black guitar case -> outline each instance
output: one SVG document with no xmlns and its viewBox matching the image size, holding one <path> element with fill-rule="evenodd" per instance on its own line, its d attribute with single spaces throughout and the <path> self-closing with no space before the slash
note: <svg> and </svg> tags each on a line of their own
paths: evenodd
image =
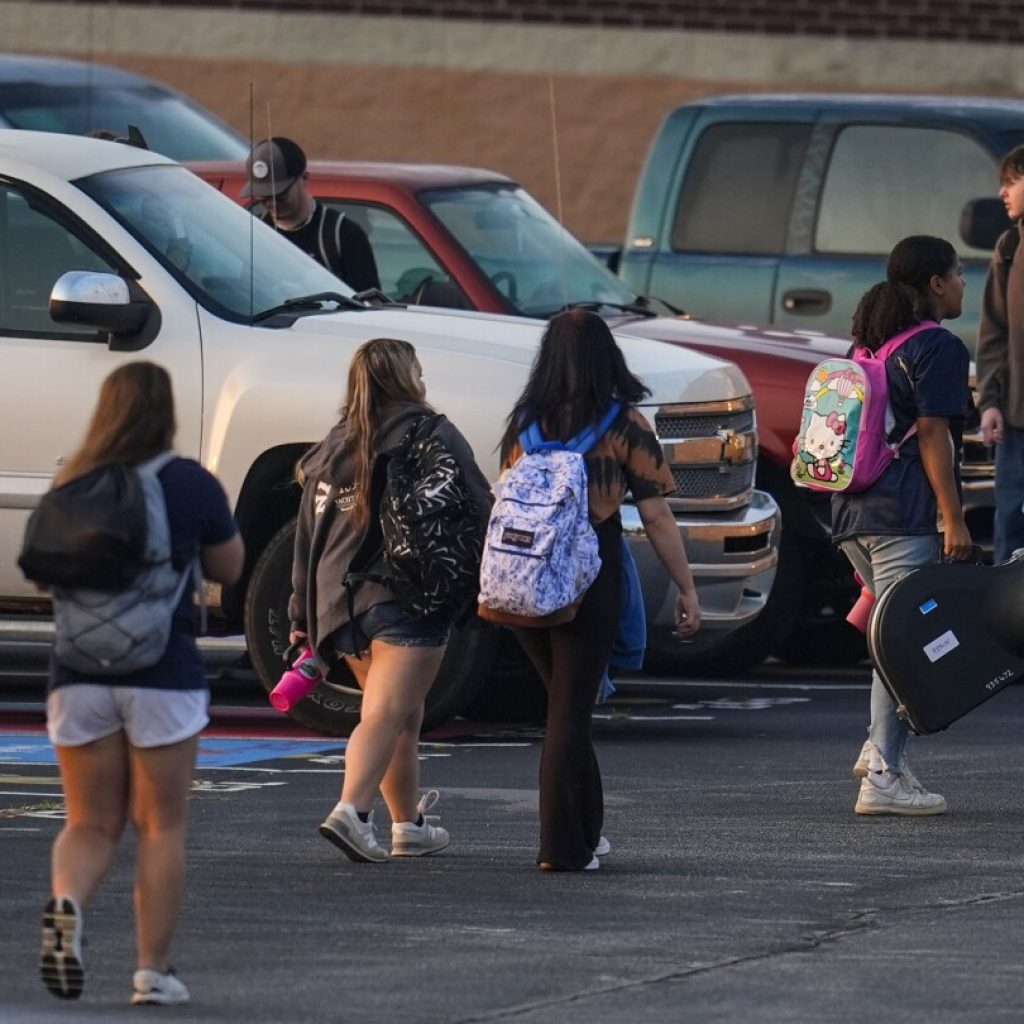
<svg viewBox="0 0 1024 1024">
<path fill-rule="evenodd" d="M 994 566 L 947 562 L 915 569 L 899 579 L 877 600 L 868 628 L 868 648 L 880 676 L 897 705 L 897 712 L 917 734 L 939 732 L 1017 679 L 1024 678 L 1024 550 L 1007 561 Z"/>
</svg>

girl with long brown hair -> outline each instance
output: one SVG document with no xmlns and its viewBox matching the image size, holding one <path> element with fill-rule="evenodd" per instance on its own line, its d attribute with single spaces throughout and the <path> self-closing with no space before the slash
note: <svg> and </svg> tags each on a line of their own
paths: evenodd
<svg viewBox="0 0 1024 1024">
<path fill-rule="evenodd" d="M 297 526 L 290 611 L 292 642 L 306 640 L 329 678 L 346 665 L 363 691 L 360 720 L 347 742 L 341 799 L 320 826 L 320 833 L 354 861 L 383 862 L 390 856 L 377 842 L 371 810 L 379 789 L 392 818 L 392 856 L 419 856 L 434 853 L 449 845 L 448 831 L 425 820 L 419 793 L 418 742 L 425 700 L 441 663 L 451 624 L 443 615 L 414 616 L 402 608 L 384 582 L 362 580 L 348 593 L 342 584 L 376 514 L 371 495 L 375 468 L 389 457 L 412 427 L 431 414 L 419 361 L 411 343 L 381 337 L 364 343 L 354 354 L 349 370 L 346 400 L 338 424 L 300 463 L 298 475 L 304 487 Z M 433 431 L 455 458 L 484 532 L 490 505 L 490 490 L 464 437 L 443 417 Z"/>
<path fill-rule="evenodd" d="M 135 899 L 138 961 L 133 980 L 133 1003 L 184 1003 L 189 991 L 167 965 L 183 892 L 188 795 L 195 764 L 199 732 L 207 722 L 208 685 L 195 641 L 191 592 L 187 588 L 173 614 L 170 639 L 162 657 L 153 666 L 122 675 L 85 674 L 52 659 L 46 724 L 57 753 L 68 816 L 52 851 L 52 897 L 45 910 L 40 968 L 45 986 L 60 998 L 78 998 L 84 983 L 81 947 L 83 909 L 107 873 L 126 822 L 130 820 L 138 836 Z M 106 378 L 84 440 L 53 480 L 56 487 L 108 463 L 141 464 L 171 450 L 176 430 L 171 382 L 166 370 L 152 362 L 125 363 Z M 157 473 L 167 507 L 172 564 L 177 572 L 188 573 L 198 554 L 206 579 L 232 584 L 241 574 L 244 550 L 223 491 L 215 478 L 193 460 L 173 457 Z"/>
</svg>

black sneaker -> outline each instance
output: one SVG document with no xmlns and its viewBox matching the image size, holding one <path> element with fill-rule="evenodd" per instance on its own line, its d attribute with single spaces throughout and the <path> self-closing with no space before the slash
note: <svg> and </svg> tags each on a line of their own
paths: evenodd
<svg viewBox="0 0 1024 1024">
<path fill-rule="evenodd" d="M 55 996 L 65 999 L 76 999 L 81 995 L 84 985 L 84 973 L 81 956 L 82 914 L 76 901 L 68 896 L 50 898 L 44 912 L 40 961 L 40 975 L 45 986 Z"/>
</svg>

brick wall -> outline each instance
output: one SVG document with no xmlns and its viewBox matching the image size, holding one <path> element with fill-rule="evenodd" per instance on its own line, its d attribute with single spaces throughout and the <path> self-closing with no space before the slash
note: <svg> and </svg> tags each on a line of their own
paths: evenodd
<svg viewBox="0 0 1024 1024">
<path fill-rule="evenodd" d="M 133 6 L 146 5 L 174 7 L 195 6 L 259 10 L 332 12 L 361 15 L 418 17 L 599 27 L 662 28 L 782 35 L 811 35 L 827 37 L 887 38 L 976 42 L 1024 42 L 1024 13 L 1020 0 L 128 0 Z M 115 7 L 119 0 L 108 0 Z"/>
</svg>

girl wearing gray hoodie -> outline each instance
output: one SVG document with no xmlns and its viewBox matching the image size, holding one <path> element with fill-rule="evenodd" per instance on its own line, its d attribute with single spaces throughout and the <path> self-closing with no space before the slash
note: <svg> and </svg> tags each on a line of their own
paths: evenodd
<svg viewBox="0 0 1024 1024">
<path fill-rule="evenodd" d="M 420 856 L 437 852 L 449 844 L 448 832 L 423 817 L 434 792 L 419 800 L 418 744 L 425 700 L 442 661 L 451 623 L 441 615 L 415 617 L 403 610 L 385 583 L 363 580 L 348 593 L 342 583 L 375 515 L 370 495 L 376 461 L 396 448 L 414 424 L 434 412 L 426 404 L 422 371 L 411 343 L 378 337 L 359 347 L 350 363 L 346 401 L 338 424 L 301 461 L 298 474 L 303 486 L 293 564 L 293 593 L 289 607 L 292 643 L 306 639 L 329 679 L 345 665 L 363 690 L 360 720 L 347 742 L 341 799 L 320 826 L 320 833 L 355 862 L 383 862 L 390 856 L 377 842 L 371 808 L 379 789 L 393 821 L 391 856 Z M 442 418 L 434 431 L 455 458 L 484 532 L 491 503 L 490 487 L 475 462 L 471 448 L 452 423 Z"/>
</svg>

